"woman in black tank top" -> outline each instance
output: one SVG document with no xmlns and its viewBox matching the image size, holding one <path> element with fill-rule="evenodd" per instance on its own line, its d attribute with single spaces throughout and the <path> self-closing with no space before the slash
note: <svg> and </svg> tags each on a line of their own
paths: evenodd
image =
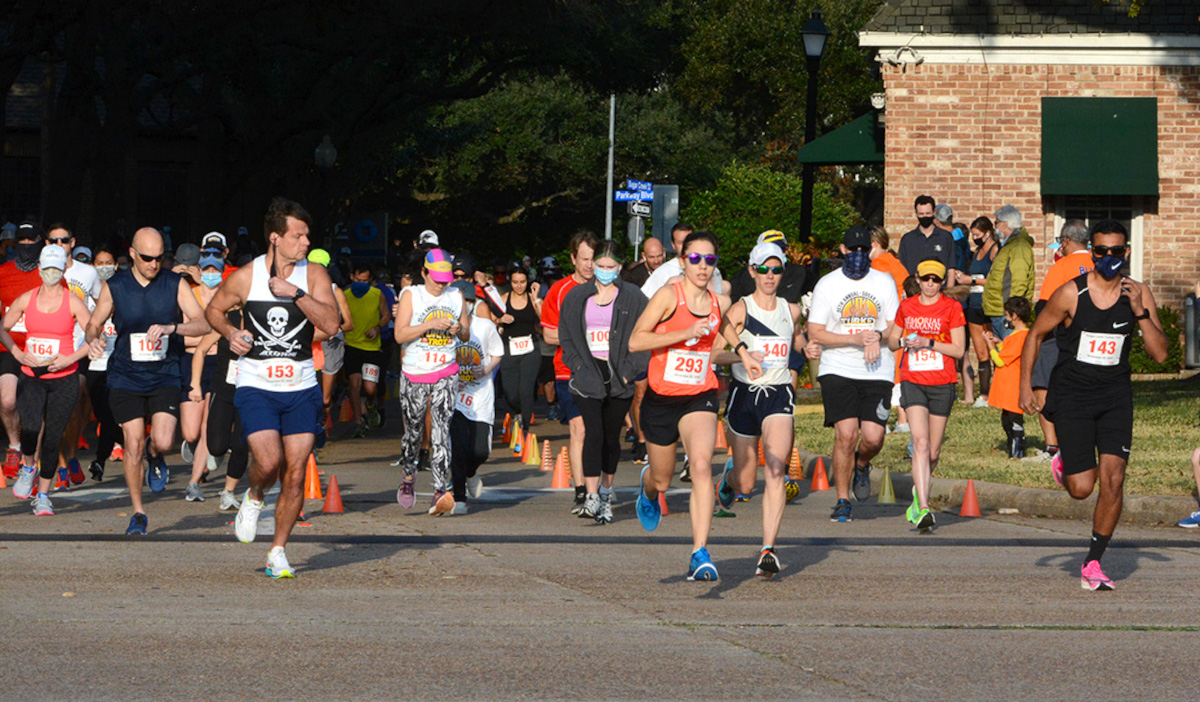
<svg viewBox="0 0 1200 702">
<path fill-rule="evenodd" d="M 506 314 L 500 317 L 500 334 L 505 347 L 505 353 L 500 366 L 500 378 L 503 395 L 510 410 L 520 415 L 523 429 L 528 429 L 531 425 L 537 377 L 541 364 L 537 338 L 540 334 L 540 302 L 529 292 L 529 274 L 525 269 L 517 268 L 510 275 L 511 292 L 505 295 Z"/>
</svg>

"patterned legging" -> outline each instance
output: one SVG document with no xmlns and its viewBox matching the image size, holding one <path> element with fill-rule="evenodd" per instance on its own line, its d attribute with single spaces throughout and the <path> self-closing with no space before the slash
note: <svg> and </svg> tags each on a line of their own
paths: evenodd
<svg viewBox="0 0 1200 702">
<path fill-rule="evenodd" d="M 400 397 L 404 418 L 405 431 L 402 441 L 402 462 L 406 478 L 411 478 L 417 472 L 420 447 L 423 432 L 425 411 L 428 405 L 431 415 L 431 464 L 434 490 L 450 491 L 452 487 L 450 472 L 450 446 L 449 431 L 454 409 L 458 382 L 457 373 L 432 383 L 415 383 L 402 373 L 399 380 Z"/>
</svg>

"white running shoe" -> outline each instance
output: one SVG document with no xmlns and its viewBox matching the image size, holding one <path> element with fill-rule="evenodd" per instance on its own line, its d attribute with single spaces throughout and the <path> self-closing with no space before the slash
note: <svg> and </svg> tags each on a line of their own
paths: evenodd
<svg viewBox="0 0 1200 702">
<path fill-rule="evenodd" d="M 193 483 L 189 482 L 185 491 L 185 500 L 191 502 L 197 501 L 201 502 L 205 501 L 205 498 L 197 483 Z"/>
<path fill-rule="evenodd" d="M 979 396 L 975 401 L 973 405 L 974 408 L 983 408 L 988 407 L 988 396 Z"/>
<path fill-rule="evenodd" d="M 235 494 L 231 491 L 226 491 L 224 490 L 219 493 L 219 511 L 235 511 L 239 509 L 240 504 Z"/>
<path fill-rule="evenodd" d="M 263 501 L 253 500 L 250 496 L 251 489 L 246 490 L 235 520 L 235 535 L 240 542 L 247 543 L 253 542 L 257 534 L 257 524 L 263 505 Z"/>
<path fill-rule="evenodd" d="M 14 483 L 12 490 L 15 497 L 22 500 L 31 498 L 34 494 L 34 484 L 37 477 L 37 468 L 22 465 L 17 479 Z"/>
<path fill-rule="evenodd" d="M 467 491 L 469 496 L 474 499 L 478 499 L 481 495 L 483 487 L 482 479 L 477 476 L 475 476 L 467 479 L 466 484 Z"/>
<path fill-rule="evenodd" d="M 273 547 L 269 552 L 265 571 L 268 576 L 275 579 L 286 578 L 294 578 L 295 574 L 286 557 L 285 552 L 283 547 Z"/>
<path fill-rule="evenodd" d="M 41 495 L 34 498 L 32 504 L 33 514 L 36 516 L 54 516 L 54 511 L 50 499 L 46 495 Z"/>
</svg>

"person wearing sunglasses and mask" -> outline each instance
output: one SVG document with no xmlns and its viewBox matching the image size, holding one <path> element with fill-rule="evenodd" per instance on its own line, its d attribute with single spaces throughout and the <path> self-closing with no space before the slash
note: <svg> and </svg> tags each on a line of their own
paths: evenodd
<svg viewBox="0 0 1200 702">
<path fill-rule="evenodd" d="M 733 376 L 725 416 L 729 426 L 733 463 L 727 466 L 718 487 L 717 498 L 725 509 L 732 507 L 738 493 L 750 494 L 757 478 L 757 449 L 761 442 L 764 459 L 763 538 L 756 569 L 757 577 L 771 578 L 783 567 L 774 549 L 786 500 L 784 481 L 793 445 L 795 392 L 789 366 L 792 351 L 804 348 L 807 343 L 800 322 L 800 306 L 777 296 L 785 271 L 786 257 L 779 245 L 772 241 L 756 244 L 750 253 L 748 271 L 755 285 L 754 292 L 734 302 L 722 320 L 721 335 L 739 357 L 731 368 Z"/>
<path fill-rule="evenodd" d="M 1097 483 L 1100 489 L 1094 510 L 1090 547 L 1081 569 L 1081 587 L 1091 591 L 1113 589 L 1113 582 L 1103 572 L 1099 564 L 1119 519 L 1123 504 L 1122 485 L 1132 445 L 1133 403 L 1129 357 L 1134 331 L 1141 333 L 1145 351 L 1157 363 L 1165 362 L 1168 343 L 1157 314 L 1157 304 L 1148 286 L 1121 274 L 1128 255 L 1128 231 L 1119 221 L 1108 219 L 1091 224 L 1089 232 L 1094 269 L 1059 287 L 1038 316 L 1023 345 L 1019 403 L 1026 413 L 1044 412 L 1056 426 L 1060 447 L 1061 473 L 1055 469 L 1059 462 L 1050 463 L 1055 478 L 1075 500 L 1088 499 Z M 1050 376 L 1046 402 L 1039 403 L 1032 387 L 1032 373 L 1042 343 L 1049 334 L 1055 333 L 1060 357 Z"/>
<path fill-rule="evenodd" d="M 648 369 L 649 388 L 644 399 L 640 419 L 647 444 L 648 462 L 641 475 L 636 511 L 643 528 L 649 531 L 656 529 L 662 517 L 658 497 L 669 489 L 674 470 L 677 446 L 681 440 L 691 461 L 691 475 L 698 488 L 691 491 L 689 511 L 691 520 L 693 546 L 687 574 L 688 580 L 715 581 L 719 576 L 707 548 L 714 506 L 711 463 L 717 434 L 718 382 L 712 368 L 714 354 L 722 353 L 715 345 L 721 320 L 730 304 L 727 297 L 713 293 L 709 287 L 718 261 L 717 240 L 711 233 L 701 231 L 689 234 L 680 245 L 683 279 L 659 290 L 650 300 L 634 328 L 628 347 L 631 353 L 652 352 Z"/>
<path fill-rule="evenodd" d="M 819 378 L 825 413 L 825 426 L 835 428 L 833 469 L 837 500 L 830 520 L 836 522 L 852 522 L 852 509 L 849 500 L 852 480 L 854 499 L 864 503 L 870 496 L 870 461 L 882 448 L 890 407 L 895 369 L 893 355 L 886 341 L 890 336 L 899 302 L 894 281 L 890 275 L 871 268 L 871 234 L 863 227 L 852 227 L 845 232 L 841 249 L 846 261 L 843 266 L 820 279 L 813 293 L 807 327 L 808 337 L 821 346 Z"/>
<path fill-rule="evenodd" d="M 943 295 L 941 291 L 948 270 L 939 260 L 929 259 L 917 265 L 920 294 L 901 301 L 888 338 L 889 349 L 902 352 L 900 405 L 905 409 L 913 440 L 912 474 L 914 499 L 907 512 L 908 521 L 925 534 L 935 527 L 935 518 L 928 504 L 931 475 L 936 470 L 948 419 L 956 399 L 957 370 L 955 361 L 963 356 L 966 346 L 966 320 L 959 302 Z"/>
<path fill-rule="evenodd" d="M 42 282 L 39 271 L 39 257 L 44 245 L 42 228 L 33 222 L 27 221 L 17 226 L 15 235 L 14 259 L 0 266 L 0 314 L 8 311 L 19 296 L 38 287 Z M 20 365 L 10 352 L 11 347 L 4 345 L 0 347 L 0 414 L 9 443 L 3 470 L 6 477 L 15 478 L 20 465 L 21 457 L 19 426 L 20 422 L 17 410 L 17 392 L 18 378 L 22 375 Z M 25 324 L 22 318 L 9 330 L 16 345 L 23 346 L 25 342 Z"/>
<path fill-rule="evenodd" d="M 209 331 L 209 324 L 187 281 L 175 272 L 160 269 L 165 250 L 163 237 L 155 228 L 145 227 L 136 231 L 128 252 L 133 265 L 129 271 L 122 271 L 103 284 L 99 300 L 85 331 L 92 359 L 103 356 L 110 339 L 103 333 L 110 316 L 116 331 L 108 367 L 109 400 L 115 421 L 122 426 L 124 453 L 123 469 L 134 512 L 125 534 L 146 535 L 148 520 L 142 500 L 142 484 L 145 480 L 153 492 L 162 493 L 170 477 L 164 455 L 171 450 L 178 421 L 184 336 L 201 336 Z M 145 432 L 147 416 L 150 420 L 150 437 Z"/>
</svg>

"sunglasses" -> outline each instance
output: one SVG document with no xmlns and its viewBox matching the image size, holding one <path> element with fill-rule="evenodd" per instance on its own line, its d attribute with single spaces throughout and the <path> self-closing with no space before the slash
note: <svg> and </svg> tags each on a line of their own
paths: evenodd
<svg viewBox="0 0 1200 702">
<path fill-rule="evenodd" d="M 1127 245 L 1109 246 L 1093 245 L 1091 249 L 1094 257 L 1102 257 L 1106 255 L 1111 255 L 1117 257 L 1123 257 L 1128 249 Z"/>
<path fill-rule="evenodd" d="M 689 263 L 693 265 L 699 265 L 701 261 L 710 267 L 715 266 L 718 260 L 718 256 L 715 254 L 704 254 L 692 253 L 686 255 L 686 258 Z"/>
<path fill-rule="evenodd" d="M 781 275 L 785 267 L 781 265 L 774 266 L 758 265 L 753 267 L 753 270 L 760 275 L 770 274 Z"/>
<path fill-rule="evenodd" d="M 70 242 L 74 238 L 69 236 L 68 237 L 48 238 L 47 242 L 51 244 L 65 244 Z"/>
<path fill-rule="evenodd" d="M 143 254 L 135 249 L 130 249 L 142 259 L 141 260 L 147 263 L 154 262 L 161 262 L 165 255 L 166 254 L 160 254 L 156 256 L 152 256 Z"/>
<path fill-rule="evenodd" d="M 919 279 L 923 282 L 934 282 L 941 283 L 944 279 L 932 274 L 928 274 L 930 275 L 923 276 Z"/>
<path fill-rule="evenodd" d="M 455 273 L 453 274 L 455 279 L 465 279 L 468 277 L 463 273 Z"/>
</svg>

